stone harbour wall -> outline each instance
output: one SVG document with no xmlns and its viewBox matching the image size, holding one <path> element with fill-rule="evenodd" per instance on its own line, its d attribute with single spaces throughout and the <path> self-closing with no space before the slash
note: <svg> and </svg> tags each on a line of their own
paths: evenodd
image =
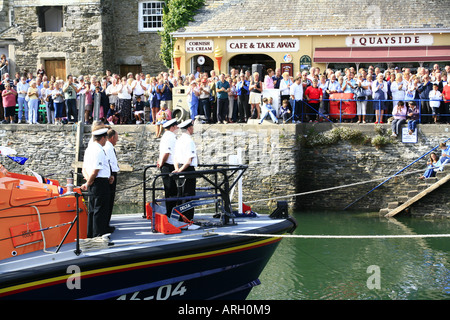
<svg viewBox="0 0 450 320">
<path fill-rule="evenodd" d="M 353 143 L 341 140 L 329 145 L 319 145 L 312 147 L 303 147 L 299 155 L 297 172 L 298 176 L 297 192 L 304 192 L 329 188 L 366 181 L 371 183 L 359 184 L 351 187 L 331 190 L 297 197 L 296 207 L 306 210 L 319 208 L 323 209 L 342 210 L 355 201 L 362 198 L 347 209 L 352 210 L 377 211 L 381 208 L 385 208 L 395 195 L 406 195 L 409 190 L 417 189 L 417 185 L 423 182 L 417 179 L 425 170 L 428 156 L 417 162 L 404 171 L 405 175 L 391 179 L 380 187 L 375 188 L 390 176 L 396 173 L 425 153 L 442 142 L 449 138 L 449 127 L 445 125 L 427 125 L 419 126 L 418 142 L 413 144 L 409 143 L 402 143 L 400 139 L 389 138 L 389 126 L 385 124 L 383 137 L 391 141 L 377 150 L 371 143 Z M 444 201 L 445 185 L 420 201 L 413 208 L 410 212 L 416 215 L 430 215 L 437 214 L 441 216 L 447 216 L 450 208 Z M 356 129 L 372 139 L 379 134 L 372 125 L 341 124 L 340 128 Z M 331 125 L 315 126 L 316 132 L 326 132 L 333 129 Z M 300 134 L 304 136 L 312 135 L 311 131 L 314 127 L 304 127 Z M 442 150 L 438 148 L 434 151 L 440 156 Z M 435 199 L 441 197 L 441 202 Z"/>
<path fill-rule="evenodd" d="M 291 141 L 295 141 L 296 130 L 295 126 L 251 125 L 196 125 L 194 135 L 200 164 L 216 164 L 227 163 L 229 154 L 237 154 L 238 147 L 242 149 L 243 164 L 249 165 L 243 181 L 244 202 L 292 194 L 296 192 L 296 161 L 299 150 Z M 66 125 L 62 126 L 46 125 L 31 126 L 22 124 L 0 126 L 0 145 L 16 149 L 17 155 L 29 158 L 25 166 L 21 166 L 6 158 L 2 159 L 4 165 L 11 171 L 33 174 L 28 170 L 59 180 L 65 185 L 66 178 L 71 176 L 71 171 L 76 171 L 76 125 Z M 150 165 L 155 165 L 159 154 L 159 139 L 155 139 L 154 126 L 148 125 L 125 125 L 113 127 L 119 132 L 120 137 L 116 149 L 121 170 L 118 177 L 117 203 L 142 203 L 143 197 L 142 185 L 144 168 Z M 276 207 L 276 202 L 268 200 L 250 204 L 253 208 Z M 85 149 L 90 138 L 90 126 L 86 126 L 82 144 Z M 155 169 L 149 169 L 154 175 L 160 172 Z M 233 201 L 237 201 L 237 192 L 234 192 Z M 286 199 L 293 205 L 293 199 Z"/>
<path fill-rule="evenodd" d="M 278 125 L 267 124 L 259 125 L 196 125 L 194 135 L 200 164 L 228 163 L 228 155 L 237 154 L 238 149 L 242 150 L 243 161 L 248 167 L 243 182 L 244 201 L 257 210 L 275 209 L 277 200 L 285 200 L 297 210 L 341 210 L 379 184 L 383 180 L 371 181 L 392 175 L 447 138 L 449 127 L 442 125 L 421 126 L 417 144 L 407 144 L 395 139 L 377 150 L 369 141 L 379 134 L 372 125 L 341 124 L 335 125 L 323 124 Z M 29 157 L 25 166 L 21 166 L 6 158 L 2 158 L 3 164 L 11 171 L 33 174 L 28 170 L 62 181 L 71 176 L 71 171 L 82 172 L 77 167 L 76 155 L 77 125 L 56 126 L 52 125 L 13 125 L 0 125 L 0 145 L 14 148 L 19 156 Z M 160 139 L 155 139 L 154 125 L 124 125 L 115 127 L 120 136 L 116 149 L 121 170 L 118 176 L 119 183 L 116 203 L 130 203 L 143 204 L 142 184 L 144 168 L 150 165 L 155 165 L 158 157 Z M 392 179 L 350 207 L 351 210 L 376 211 L 387 206 L 389 195 L 406 192 L 418 184 L 418 177 L 426 165 L 426 157 L 404 172 L 416 171 L 420 172 Z M 446 215 L 450 211 L 445 192 L 450 187 L 445 185 L 422 200 L 410 211 L 417 215 Z M 367 140 L 351 141 L 341 139 L 328 144 L 310 146 L 306 142 L 314 135 L 333 132 L 336 128 L 358 132 Z M 82 146 L 86 147 L 90 137 L 90 125 L 84 128 Z M 372 182 L 348 187 L 318 192 L 314 191 L 368 181 Z M 280 198 L 297 193 L 309 193 L 298 197 Z M 149 169 L 151 174 L 160 173 L 156 169 Z M 386 136 L 390 127 L 384 125 Z M 237 202 L 237 191 L 232 201 Z"/>
</svg>

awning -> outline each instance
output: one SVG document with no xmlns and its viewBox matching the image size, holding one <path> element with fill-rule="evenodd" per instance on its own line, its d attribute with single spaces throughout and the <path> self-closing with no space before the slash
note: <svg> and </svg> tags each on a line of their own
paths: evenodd
<svg viewBox="0 0 450 320">
<path fill-rule="evenodd" d="M 316 48 L 314 54 L 314 62 L 322 63 L 341 62 L 357 63 L 372 62 L 412 62 L 445 61 L 450 61 L 450 46 L 426 46 L 422 47 L 369 47 L 359 48 L 350 47 L 328 48 Z"/>
</svg>

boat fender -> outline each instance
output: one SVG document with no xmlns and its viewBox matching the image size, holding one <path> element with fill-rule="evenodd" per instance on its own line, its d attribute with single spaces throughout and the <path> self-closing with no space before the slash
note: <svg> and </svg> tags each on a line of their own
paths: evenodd
<svg viewBox="0 0 450 320">
<path fill-rule="evenodd" d="M 147 220 L 151 220 L 152 219 L 152 215 L 153 211 L 151 206 L 149 202 L 147 202 L 146 205 L 146 218 Z"/>
<path fill-rule="evenodd" d="M 287 231 L 288 233 L 292 234 L 296 229 L 298 225 L 298 223 L 296 219 L 294 217 L 290 216 L 286 219 L 291 222 L 292 222 L 293 225 L 292 228 Z"/>
</svg>

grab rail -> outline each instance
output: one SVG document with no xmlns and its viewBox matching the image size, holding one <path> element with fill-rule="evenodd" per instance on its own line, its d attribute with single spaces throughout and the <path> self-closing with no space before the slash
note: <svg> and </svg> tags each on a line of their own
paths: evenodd
<svg viewBox="0 0 450 320">
<path fill-rule="evenodd" d="M 386 179 L 378 185 L 365 194 L 348 205 L 342 210 L 344 210 L 348 209 L 351 206 L 375 190 L 379 187 L 393 178 L 408 168 L 421 159 L 426 156 L 439 147 L 439 145 L 438 145 L 427 152 L 423 154 L 418 158 L 410 163 L 406 166 L 394 174 Z M 450 140 L 450 137 L 443 142 L 445 143 Z"/>
<path fill-rule="evenodd" d="M 214 194 L 206 194 L 191 196 L 180 196 L 174 199 L 178 201 L 206 198 L 221 198 L 223 202 L 223 210 L 226 212 L 221 212 L 221 219 L 224 224 L 228 223 L 229 217 L 232 213 L 231 206 L 230 191 L 236 184 L 242 176 L 248 167 L 247 165 L 206 164 L 197 166 L 201 170 L 175 173 L 159 173 L 153 176 L 152 183 L 148 187 L 147 182 L 152 178 L 147 178 L 147 173 L 149 169 L 157 167 L 154 165 L 149 165 L 144 169 L 143 180 L 143 205 L 144 211 L 143 218 L 146 218 L 145 208 L 147 203 L 147 191 L 152 191 L 152 204 L 163 201 L 168 200 L 173 198 L 156 198 L 156 191 L 164 189 L 157 187 L 158 180 L 168 176 L 174 179 L 193 178 L 201 178 L 211 187 L 200 187 L 195 190 L 214 190 Z M 155 210 L 153 209 L 152 218 L 155 222 Z M 218 203 L 216 203 L 216 215 L 218 212 Z M 156 232 L 154 224 L 152 226 L 153 232 Z"/>
</svg>

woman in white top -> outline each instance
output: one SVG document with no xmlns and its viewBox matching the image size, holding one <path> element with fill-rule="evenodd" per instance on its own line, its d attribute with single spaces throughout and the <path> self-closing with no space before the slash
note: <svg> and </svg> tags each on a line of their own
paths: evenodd
<svg viewBox="0 0 450 320">
<path fill-rule="evenodd" d="M 403 79 L 402 73 L 398 73 L 394 82 L 392 82 L 391 87 L 392 97 L 393 101 L 393 105 L 396 106 L 399 100 L 400 101 L 404 101 L 405 96 L 405 92 L 407 89 L 407 84 Z"/>
<path fill-rule="evenodd" d="M 356 85 L 356 91 L 361 93 L 360 94 L 360 95 L 356 97 L 357 111 L 358 119 L 357 123 L 366 123 L 365 119 L 367 111 L 367 96 L 366 91 L 370 88 L 370 84 L 364 77 L 360 72 L 357 77 Z"/>
<path fill-rule="evenodd" d="M 407 85 L 407 87 L 405 91 L 405 101 L 410 101 L 415 99 L 415 93 L 417 89 L 418 85 L 418 81 L 414 76 L 413 78 L 409 73 L 405 74 L 405 78 Z"/>
<path fill-rule="evenodd" d="M 283 80 L 282 78 L 280 81 L 279 90 L 280 88 L 281 101 L 288 100 L 289 100 L 290 96 L 290 87 L 293 83 L 291 79 L 289 78 L 289 74 L 288 72 L 284 72 L 282 75 Z"/>
<path fill-rule="evenodd" d="M 131 97 L 132 89 L 130 85 L 128 84 L 127 79 L 126 77 L 122 77 L 122 80 L 118 87 L 118 112 L 120 115 L 120 123 L 123 124 L 127 124 L 131 116 Z"/>
</svg>

